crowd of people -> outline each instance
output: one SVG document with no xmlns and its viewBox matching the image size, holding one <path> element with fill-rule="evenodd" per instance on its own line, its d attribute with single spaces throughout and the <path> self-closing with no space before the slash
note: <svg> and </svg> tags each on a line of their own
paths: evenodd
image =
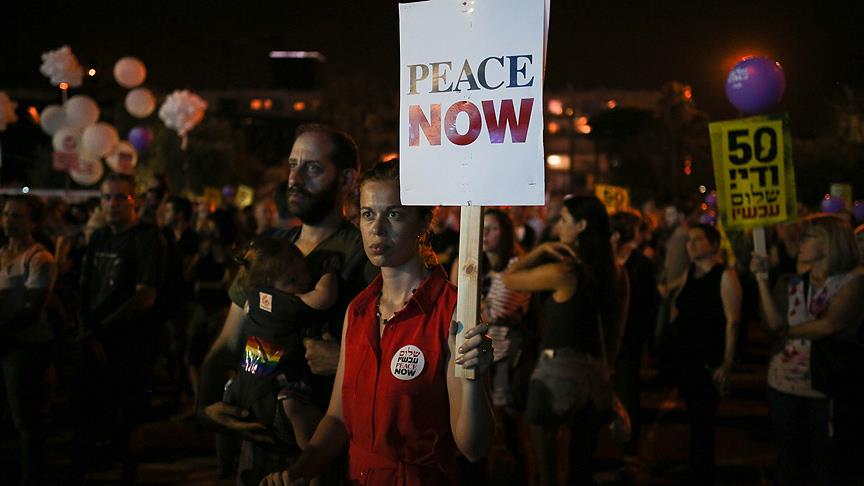
<svg viewBox="0 0 864 486">
<path fill-rule="evenodd" d="M 864 315 L 863 226 L 854 231 L 850 214 L 812 214 L 769 231 L 769 253 L 757 253 L 713 225 L 690 220 L 675 205 L 658 209 L 653 203 L 612 214 L 592 195 L 567 196 L 541 208 L 486 208 L 482 229 L 480 324 L 467 330 L 456 318 L 459 258 L 458 213 L 451 208 L 403 206 L 399 199 L 399 161 L 379 162 L 360 174 L 357 148 L 350 136 L 323 124 L 302 125 L 285 163 L 287 179 L 242 212 L 230 204 L 196 203 L 171 192 L 164 177 L 154 177 L 142 187 L 132 176 L 110 173 L 100 185 L 100 199 L 75 205 L 30 195 L 9 196 L 3 203 L 4 238 L 0 250 L 0 324 L 5 401 L 21 440 L 20 484 L 42 484 L 48 403 L 62 394 L 69 403 L 62 417 L 74 434 L 69 449 L 77 483 L 105 461 L 121 463 L 125 483 L 136 481 L 136 456 L 130 447 L 133 430 L 151 417 L 157 403 L 216 431 L 220 476 L 236 475 L 238 484 L 459 484 L 460 478 L 488 482 L 486 459 L 496 434 L 516 460 L 513 484 L 556 485 L 563 469 L 569 484 L 592 484 L 598 436 L 612 424 L 630 423 L 620 440 L 625 456 L 639 457 L 642 364 L 655 361 L 661 380 L 679 390 L 689 421 L 689 469 L 691 484 L 711 484 L 715 476 L 715 431 L 719 403 L 728 392 L 745 326 L 762 324 L 776 340 L 767 375 L 767 400 L 778 444 L 777 484 L 857 484 L 863 479 L 855 460 L 862 456 Z M 561 428 L 568 429 L 567 454 L 559 454 Z M 473 377 L 457 376 L 456 367 L 473 371 Z"/>
</svg>

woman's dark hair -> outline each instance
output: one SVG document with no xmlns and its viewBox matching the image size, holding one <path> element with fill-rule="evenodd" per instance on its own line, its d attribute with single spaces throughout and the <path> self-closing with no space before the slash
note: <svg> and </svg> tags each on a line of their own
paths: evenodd
<svg viewBox="0 0 864 486">
<path fill-rule="evenodd" d="M 586 224 L 585 229 L 577 236 L 577 250 L 581 262 L 578 283 L 578 292 L 590 291 L 601 303 L 601 309 L 610 310 L 615 301 L 615 287 L 614 283 L 617 271 L 610 240 L 611 232 L 609 217 L 605 207 L 600 200 L 592 196 L 577 196 L 564 199 L 564 205 L 576 223 L 584 219 Z"/>
<path fill-rule="evenodd" d="M 690 225 L 690 229 L 698 229 L 702 230 L 710 244 L 716 249 L 720 249 L 719 248 L 721 241 L 721 235 L 717 229 L 713 226 L 708 224 L 700 223 Z"/>
<path fill-rule="evenodd" d="M 20 194 L 11 196 L 7 200 L 7 202 L 12 201 L 26 205 L 29 211 L 29 218 L 32 223 L 37 226 L 42 222 L 45 206 L 42 200 L 37 196 L 30 194 Z"/>
<path fill-rule="evenodd" d="M 523 251 L 516 238 L 513 222 L 508 213 L 500 209 L 494 208 L 484 210 L 484 217 L 491 216 L 495 218 L 499 225 L 501 237 L 499 245 L 499 252 L 500 258 L 497 268 L 491 268 L 492 271 L 499 272 L 504 270 L 512 257 L 523 254 Z"/>
<path fill-rule="evenodd" d="M 357 181 L 358 195 L 362 190 L 363 185 L 369 182 L 376 181 L 393 182 L 399 186 L 399 162 L 398 157 L 384 162 L 378 162 L 371 168 L 363 172 Z M 436 206 L 411 206 L 417 210 L 420 218 L 426 222 L 426 231 L 420 240 L 420 250 L 426 265 L 437 264 L 437 258 L 431 247 L 429 233 L 435 214 Z"/>
</svg>

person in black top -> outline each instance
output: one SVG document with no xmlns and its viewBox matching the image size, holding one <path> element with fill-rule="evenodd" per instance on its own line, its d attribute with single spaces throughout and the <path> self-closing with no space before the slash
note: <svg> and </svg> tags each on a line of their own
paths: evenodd
<svg viewBox="0 0 864 486">
<path fill-rule="evenodd" d="M 648 337 L 653 335 L 659 298 L 657 290 L 653 263 L 637 249 L 640 245 L 639 228 L 643 219 L 637 214 L 623 210 L 610 217 L 613 234 L 612 239 L 617 263 L 623 267 L 627 273 L 630 286 L 630 304 L 614 377 L 615 389 L 626 408 L 631 419 L 631 436 L 625 447 L 625 454 L 635 457 L 638 453 L 639 435 L 641 422 L 640 417 L 640 395 L 641 385 L 640 372 L 644 348 Z"/>
<path fill-rule="evenodd" d="M 135 214 L 134 178 L 127 175 L 111 173 L 101 185 L 101 202 L 108 227 L 95 231 L 88 245 L 81 270 L 81 299 L 79 307 L 84 349 L 84 361 L 81 373 L 82 383 L 77 387 L 79 411 L 78 452 L 84 455 L 76 460 L 77 465 L 86 466 L 88 446 L 92 446 L 97 425 L 109 418 L 114 450 L 124 462 L 124 480 L 134 480 L 134 466 L 129 455 L 130 432 L 140 418 L 147 405 L 147 389 L 151 355 L 156 334 L 151 313 L 163 282 L 164 270 L 165 240 L 154 225 L 139 222 Z"/>
<path fill-rule="evenodd" d="M 737 327 L 741 311 L 742 293 L 736 272 L 722 263 L 718 254 L 721 238 L 720 233 L 712 226 L 705 224 L 695 224 L 688 230 L 687 251 L 691 263 L 687 272 L 673 282 L 670 288 L 678 289 L 671 315 L 674 334 L 659 350 L 660 372 L 678 387 L 687 409 L 690 426 L 690 473 L 693 483 L 713 484 L 715 459 L 715 425 L 718 403 L 728 386 L 728 377 L 734 358 Z"/>
<path fill-rule="evenodd" d="M 551 292 L 543 307 L 545 322 L 541 342 L 541 355 L 531 379 L 525 417 L 531 425 L 541 485 L 556 484 L 557 464 L 556 432 L 561 425 L 571 426 L 571 439 L 569 455 L 569 484 L 593 484 L 591 462 L 603 418 L 612 406 L 612 391 L 609 379 L 609 363 L 614 363 L 627 312 L 629 295 L 626 273 L 616 265 L 611 247 L 609 218 L 603 205 L 596 197 L 581 196 L 566 198 L 556 228 L 560 241 L 540 244 L 505 271 L 502 277 L 505 285 L 512 290 Z"/>
<path fill-rule="evenodd" d="M 315 336 L 304 339 L 306 364 L 311 372 L 312 402 L 323 412 L 328 405 L 339 356 L 339 338 L 345 310 L 350 300 L 367 285 L 372 278 L 365 270 L 368 264 L 359 230 L 341 216 L 341 200 L 354 186 L 358 163 L 356 146 L 349 136 L 328 126 L 315 124 L 300 126 L 287 161 L 287 181 L 277 189 L 277 198 L 284 200 L 290 213 L 302 221 L 302 225 L 274 235 L 295 244 L 305 258 L 312 281 L 318 281 L 325 272 L 333 270 L 333 261 L 337 259 L 338 299 L 317 323 Z M 266 425 L 248 420 L 249 410 L 221 402 L 226 370 L 235 368 L 241 354 L 245 349 L 247 320 L 243 307 L 248 297 L 236 281 L 229 292 L 232 304 L 220 334 L 208 353 L 202 366 L 197 408 L 203 421 L 216 426 L 220 430 L 240 435 L 244 440 L 238 476 L 244 484 L 256 484 L 267 473 L 284 469 L 292 459 L 268 452 L 273 441 Z"/>
</svg>

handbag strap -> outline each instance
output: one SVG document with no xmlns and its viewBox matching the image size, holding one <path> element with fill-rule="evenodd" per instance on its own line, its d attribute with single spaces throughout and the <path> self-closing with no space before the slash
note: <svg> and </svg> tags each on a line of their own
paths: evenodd
<svg viewBox="0 0 864 486">
<path fill-rule="evenodd" d="M 604 363 L 607 367 L 611 369 L 611 363 L 608 362 L 607 350 L 606 345 L 605 334 L 604 332 L 602 315 L 600 311 L 598 311 L 597 318 L 598 334 L 600 342 L 601 348 L 601 355 Z"/>
</svg>

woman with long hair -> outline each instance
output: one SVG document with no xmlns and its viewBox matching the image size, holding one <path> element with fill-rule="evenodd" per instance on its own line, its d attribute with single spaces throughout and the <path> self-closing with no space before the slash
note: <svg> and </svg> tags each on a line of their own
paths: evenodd
<svg viewBox="0 0 864 486">
<path fill-rule="evenodd" d="M 777 482 L 782 485 L 806 484 L 811 466 L 820 484 L 853 484 L 855 474 L 860 481 L 860 467 L 856 464 L 860 458 L 861 414 L 860 381 L 843 381 L 840 387 L 830 387 L 813 362 L 819 340 L 832 336 L 840 342 L 843 348 L 854 346 L 859 350 L 852 359 L 860 362 L 862 346 L 862 320 L 864 316 L 864 278 L 858 268 L 860 257 L 851 226 L 843 220 L 833 215 L 817 214 L 804 218 L 798 256 L 798 265 L 802 272 L 780 279 L 772 293 L 768 283 L 768 256 L 754 253 L 750 268 L 757 276 L 764 323 L 781 337 L 770 362 L 768 373 L 768 389 L 769 405 L 779 449 Z M 829 430 L 833 427 L 835 433 L 833 450 Z M 843 359 L 838 352 L 833 359 Z M 841 473 L 831 472 L 836 467 Z"/>
<path fill-rule="evenodd" d="M 541 485 L 554 484 L 557 468 L 555 440 L 559 426 L 571 427 L 569 459 L 569 484 L 590 484 L 592 480 L 591 461 L 605 414 L 611 408 L 612 394 L 609 378 L 609 364 L 614 363 L 627 312 L 629 295 L 626 274 L 616 265 L 611 247 L 609 219 L 604 205 L 595 197 L 580 196 L 566 199 L 556 229 L 560 241 L 543 243 L 512 265 L 503 275 L 504 285 L 513 290 L 550 293 L 544 304 L 545 329 L 540 342 L 541 354 L 530 384 L 526 418 L 531 427 Z"/>
<path fill-rule="evenodd" d="M 329 408 L 299 460 L 287 471 L 271 474 L 261 484 L 280 485 L 317 476 L 348 447 L 348 480 L 353 484 L 380 485 L 422 484 L 441 485 L 459 484 L 457 453 L 475 462 L 485 454 L 491 443 L 494 424 L 485 376 L 492 359 L 491 341 L 485 334 L 488 326 L 481 324 L 465 332 L 465 343 L 457 349 L 455 342 L 462 325 L 455 323 L 456 292 L 443 269 L 431 260 L 434 256 L 426 241 L 434 208 L 402 206 L 399 194 L 398 160 L 379 164 L 360 177 L 360 228 L 367 257 L 382 273 L 352 301 L 346 313 L 338 368 Z M 476 380 L 455 377 L 455 364 L 477 371 Z"/>
</svg>

